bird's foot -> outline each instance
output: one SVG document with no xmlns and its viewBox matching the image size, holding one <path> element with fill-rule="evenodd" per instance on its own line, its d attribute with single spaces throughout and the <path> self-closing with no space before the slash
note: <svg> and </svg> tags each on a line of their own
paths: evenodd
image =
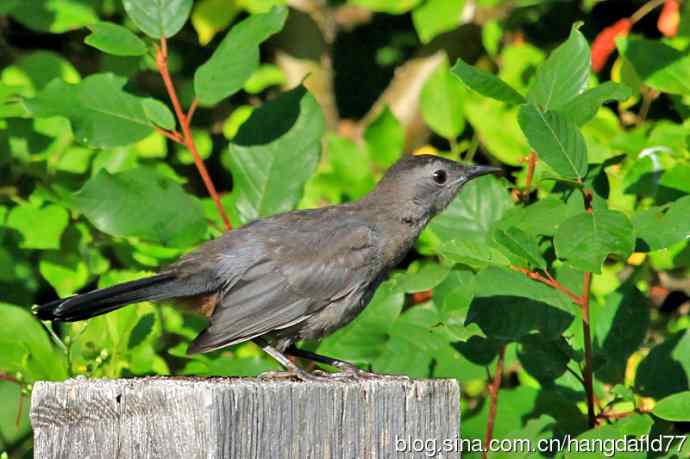
<svg viewBox="0 0 690 459">
<path fill-rule="evenodd" d="M 271 371 L 262 373 L 257 377 L 262 380 L 287 380 L 309 382 L 328 382 L 341 379 L 335 376 L 339 374 L 331 374 L 316 370 L 310 373 L 300 368 L 296 368 L 283 371 Z"/>
<path fill-rule="evenodd" d="M 379 374 L 363 370 L 354 365 L 349 364 L 339 366 L 342 372 L 333 374 L 336 375 L 343 375 L 343 379 L 356 380 L 400 380 L 407 381 L 411 378 L 403 375 L 393 375 Z"/>
</svg>

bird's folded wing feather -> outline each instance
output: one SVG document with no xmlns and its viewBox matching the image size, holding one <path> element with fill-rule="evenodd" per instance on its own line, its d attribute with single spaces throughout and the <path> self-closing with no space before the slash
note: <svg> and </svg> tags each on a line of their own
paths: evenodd
<svg viewBox="0 0 690 459">
<path fill-rule="evenodd" d="M 370 280 L 380 258 L 375 241 L 377 234 L 374 229 L 361 222 L 348 219 L 345 223 L 331 220 L 325 228 L 321 221 L 311 221 L 286 222 L 284 229 L 277 234 L 258 238 L 263 247 L 256 253 L 261 255 L 232 285 L 227 291 L 222 292 L 219 304 L 210 319 L 209 328 L 193 343 L 193 351 L 202 352 L 239 342 L 299 323 L 321 309 L 343 297 Z M 251 225 L 256 235 L 264 232 L 260 225 Z"/>
</svg>

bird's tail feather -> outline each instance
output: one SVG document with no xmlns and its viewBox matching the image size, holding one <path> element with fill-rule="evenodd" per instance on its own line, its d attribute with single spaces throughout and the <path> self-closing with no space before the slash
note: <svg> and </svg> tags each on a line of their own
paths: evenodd
<svg viewBox="0 0 690 459">
<path fill-rule="evenodd" d="M 67 322 L 83 320 L 109 312 L 129 304 L 144 301 L 158 301 L 185 295 L 184 286 L 174 273 L 162 273 L 157 275 L 104 288 L 62 299 L 57 300 L 35 307 L 34 312 L 40 320 L 53 320 Z"/>
</svg>

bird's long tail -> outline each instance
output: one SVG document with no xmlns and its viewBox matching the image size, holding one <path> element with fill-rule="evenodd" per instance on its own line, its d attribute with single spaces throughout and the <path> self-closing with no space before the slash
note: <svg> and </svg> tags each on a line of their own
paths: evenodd
<svg viewBox="0 0 690 459">
<path fill-rule="evenodd" d="M 47 303 L 34 308 L 34 313 L 42 320 L 53 320 L 67 322 L 83 320 L 109 312 L 129 304 L 144 301 L 158 301 L 183 296 L 187 294 L 184 281 L 179 280 L 175 273 L 162 273 L 157 275 L 104 288 Z"/>
</svg>

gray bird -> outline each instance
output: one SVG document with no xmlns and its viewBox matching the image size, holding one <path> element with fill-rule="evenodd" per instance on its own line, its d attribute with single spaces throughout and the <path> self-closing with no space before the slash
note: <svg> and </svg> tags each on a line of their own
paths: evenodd
<svg viewBox="0 0 690 459">
<path fill-rule="evenodd" d="M 465 166 L 435 155 L 405 156 L 388 170 L 375 189 L 359 201 L 316 209 L 293 211 L 257 220 L 205 243 L 156 275 L 55 301 L 36 307 L 35 312 L 40 319 L 67 322 L 83 320 L 109 312 L 129 304 L 145 301 L 175 300 L 192 305 L 208 318 L 208 327 L 190 344 L 189 353 L 208 352 L 252 339 L 287 369 L 287 373 L 304 380 L 318 380 L 329 377 L 306 372 L 287 358 L 287 354 L 328 364 L 341 370 L 338 377 L 354 378 L 374 376 L 349 363 L 297 349 L 293 344 L 299 340 L 317 340 L 352 321 L 367 305 L 380 284 L 407 253 L 431 218 L 445 209 L 467 182 L 473 178 L 501 170 L 490 166 Z"/>
</svg>

